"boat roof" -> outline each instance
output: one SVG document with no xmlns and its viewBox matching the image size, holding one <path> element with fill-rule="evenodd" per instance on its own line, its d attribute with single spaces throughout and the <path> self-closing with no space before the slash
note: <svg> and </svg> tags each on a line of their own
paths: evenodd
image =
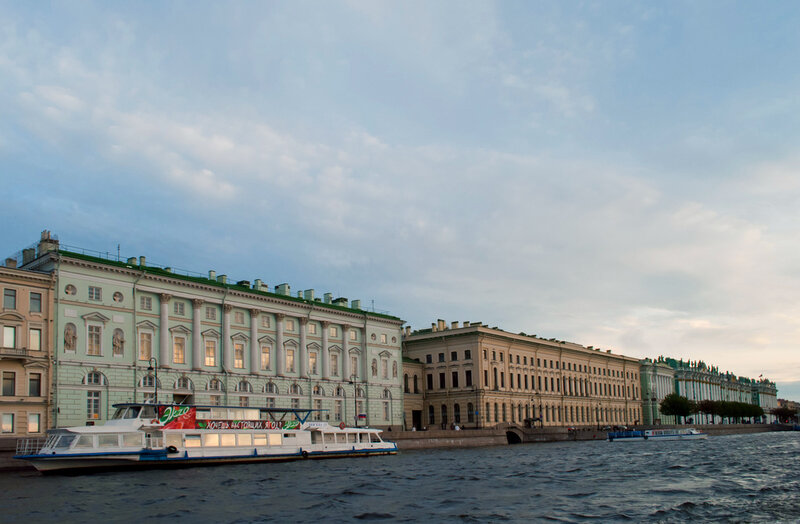
<svg viewBox="0 0 800 524">
<path fill-rule="evenodd" d="M 164 403 L 149 403 L 143 402 L 141 403 L 117 403 L 112 405 L 114 408 L 138 406 L 139 407 L 187 407 L 217 409 L 255 410 L 263 412 L 278 413 L 305 413 L 329 411 L 328 409 L 292 408 L 279 408 L 254 406 L 212 405 L 188 404 Z"/>
</svg>

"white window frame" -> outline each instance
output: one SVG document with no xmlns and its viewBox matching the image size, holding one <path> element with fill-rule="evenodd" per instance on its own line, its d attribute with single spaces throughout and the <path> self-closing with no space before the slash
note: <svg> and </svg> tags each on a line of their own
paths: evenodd
<svg viewBox="0 0 800 524">
<path fill-rule="evenodd" d="M 175 301 L 174 303 L 173 310 L 174 314 L 178 316 L 185 316 L 185 303 L 181 301 Z"/>
<path fill-rule="evenodd" d="M 97 390 L 87 390 L 86 418 L 90 420 L 96 420 L 100 418 L 101 396 L 102 398 L 101 391 Z"/>
<path fill-rule="evenodd" d="M 154 330 L 147 328 L 141 328 L 141 326 L 138 330 L 137 343 L 137 357 L 139 361 L 149 361 L 153 356 L 153 350 Z M 144 358 L 142 353 L 143 347 L 142 343 L 143 339 L 143 335 L 149 335 L 149 355 Z"/>
<path fill-rule="evenodd" d="M 338 337 L 338 326 L 329 326 L 329 336 L 334 337 Z"/>
<path fill-rule="evenodd" d="M 3 336 L 2 347 L 11 349 L 16 347 L 16 340 L 17 336 L 18 326 L 3 325 Z M 11 338 L 10 343 L 8 342 Z"/>
<path fill-rule="evenodd" d="M 140 299 L 140 309 L 146 311 L 152 311 L 152 297 L 146 296 L 141 296 Z"/>
<path fill-rule="evenodd" d="M 339 351 L 330 351 L 330 372 L 332 376 L 339 377 Z"/>
<path fill-rule="evenodd" d="M 316 335 L 317 333 L 317 324 L 312 322 L 308 324 L 308 334 Z"/>
<path fill-rule="evenodd" d="M 15 413 L 2 413 L 0 420 L 0 432 L 5 433 L 14 433 L 15 429 Z"/>
<path fill-rule="evenodd" d="M 102 288 L 98 286 L 88 286 L 88 300 L 93 301 L 102 301 Z"/>
<path fill-rule="evenodd" d="M 243 311 L 235 311 L 234 314 L 234 321 L 235 323 L 240 325 L 244 325 L 245 322 L 244 313 Z"/>
<path fill-rule="evenodd" d="M 217 314 L 216 316 L 217 311 L 216 307 L 212 306 L 206 306 L 205 309 L 205 319 L 207 320 L 216 321 L 217 319 Z"/>
<path fill-rule="evenodd" d="M 203 335 L 203 362 L 205 367 L 216 367 L 218 359 L 217 357 L 219 349 L 219 338 L 215 336 L 207 335 Z M 209 365 L 208 343 L 211 342 L 215 345 L 214 346 L 212 358 L 213 358 L 213 362 Z"/>
<path fill-rule="evenodd" d="M 272 347 L 270 344 L 262 343 L 260 346 L 260 364 L 261 370 L 269 370 L 271 365 Z M 266 367 L 265 364 L 265 355 L 266 357 Z"/>
<path fill-rule="evenodd" d="M 41 414 L 37 413 L 28 413 L 28 433 L 41 433 Z M 35 426 L 32 425 L 35 420 Z"/>
<path fill-rule="evenodd" d="M 286 367 L 285 371 L 291 373 L 295 372 L 295 350 L 292 346 L 292 348 L 285 348 L 286 354 Z"/>
<path fill-rule="evenodd" d="M 352 341 L 357 341 L 358 339 L 358 330 L 352 329 L 351 329 L 349 333 L 349 339 Z"/>
<path fill-rule="evenodd" d="M 104 327 L 102 323 L 94 322 L 86 322 L 86 355 L 93 356 L 103 356 L 104 353 L 103 348 L 103 335 Z M 97 353 L 90 352 L 91 338 L 90 332 L 91 328 L 99 328 L 98 339 L 98 344 Z"/>
<path fill-rule="evenodd" d="M 308 372 L 311 374 L 318 374 L 317 367 L 317 361 L 318 361 L 317 357 L 318 355 L 316 351 L 310 351 L 309 353 Z"/>
<path fill-rule="evenodd" d="M 245 346 L 244 341 L 233 341 L 234 364 L 234 368 L 239 369 L 244 369 L 246 364 L 245 360 Z"/>
<path fill-rule="evenodd" d="M 174 364 L 186 364 L 186 357 L 187 337 L 183 334 L 174 334 L 172 338 L 172 360 Z M 181 361 L 177 360 L 177 342 L 178 340 L 182 341 L 182 357 Z"/>
</svg>

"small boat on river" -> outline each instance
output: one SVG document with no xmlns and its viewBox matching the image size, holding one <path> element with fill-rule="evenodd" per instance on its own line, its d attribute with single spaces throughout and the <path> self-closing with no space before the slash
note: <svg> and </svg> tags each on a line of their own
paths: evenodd
<svg viewBox="0 0 800 524">
<path fill-rule="evenodd" d="M 204 465 L 343 457 L 360 457 L 398 453 L 396 443 L 382 441 L 378 428 L 333 426 L 326 422 L 307 420 L 315 410 L 299 409 L 235 407 L 229 406 L 196 406 L 165 404 L 126 403 L 115 405 L 116 411 L 113 417 L 102 426 L 81 426 L 49 430 L 46 439 L 25 439 L 18 441 L 15 458 L 31 462 L 39 471 L 50 472 L 71 470 Z"/>
<path fill-rule="evenodd" d="M 656 440 L 691 440 L 706 439 L 708 435 L 694 428 L 688 428 L 684 429 L 664 429 L 642 430 L 616 431 L 607 433 L 607 439 L 609 442 L 616 441 L 633 441 Z"/>
</svg>

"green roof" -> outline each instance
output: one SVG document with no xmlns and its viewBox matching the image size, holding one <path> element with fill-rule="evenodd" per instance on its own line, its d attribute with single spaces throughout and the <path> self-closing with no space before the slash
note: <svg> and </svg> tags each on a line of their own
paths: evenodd
<svg viewBox="0 0 800 524">
<path fill-rule="evenodd" d="M 236 284 L 222 283 L 216 280 L 204 277 L 178 274 L 158 267 L 128 263 L 64 250 L 57 251 L 64 256 L 89 261 L 106 265 L 142 271 L 147 274 L 168 277 L 226 289 L 230 289 L 262 296 L 274 297 L 302 304 L 381 318 L 403 322 L 399 317 L 326 303 L 320 301 L 301 298 L 253 289 L 249 287 Z"/>
</svg>

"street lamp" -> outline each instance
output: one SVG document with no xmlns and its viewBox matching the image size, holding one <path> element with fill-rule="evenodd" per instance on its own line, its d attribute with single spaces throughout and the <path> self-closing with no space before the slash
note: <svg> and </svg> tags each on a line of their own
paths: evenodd
<svg viewBox="0 0 800 524">
<path fill-rule="evenodd" d="M 149 364 L 148 371 L 154 371 L 154 403 L 158 405 L 158 388 L 157 365 L 157 360 L 154 356 L 149 359 Z"/>
<path fill-rule="evenodd" d="M 354 413 L 354 419 L 355 427 L 358 427 L 358 422 L 357 387 L 357 382 L 356 384 L 357 374 L 352 374 L 350 378 L 350 383 L 353 384 L 354 396 L 353 395 Z"/>
</svg>

